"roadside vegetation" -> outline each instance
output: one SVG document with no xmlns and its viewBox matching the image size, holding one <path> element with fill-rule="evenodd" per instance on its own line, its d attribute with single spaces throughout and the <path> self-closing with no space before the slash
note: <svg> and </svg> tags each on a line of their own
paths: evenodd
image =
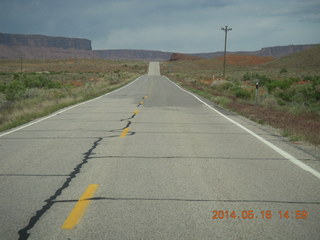
<svg viewBox="0 0 320 240">
<path fill-rule="evenodd" d="M 64 107 L 84 101 L 104 94 L 133 80 L 138 76 L 146 72 L 147 64 L 143 62 L 125 61 L 114 61 L 87 59 L 80 59 L 76 60 L 48 60 L 44 61 L 36 60 L 24 60 L 21 73 L 21 63 L 17 60 L 0 60 L 0 131 L 14 127 L 53 112 Z"/>
<path fill-rule="evenodd" d="M 279 59 L 264 58 L 249 56 L 237 56 L 231 55 L 227 57 L 227 75 L 226 79 L 222 79 L 222 58 L 169 62 L 163 63 L 163 67 L 162 74 L 167 75 L 181 85 L 198 94 L 205 97 L 221 106 L 245 116 L 261 124 L 268 124 L 281 130 L 283 135 L 287 137 L 294 142 L 305 140 L 316 145 L 320 145 L 320 50 L 319 46 L 312 49 L 290 56 Z M 260 84 L 257 92 L 256 90 L 256 83 Z"/>
</svg>

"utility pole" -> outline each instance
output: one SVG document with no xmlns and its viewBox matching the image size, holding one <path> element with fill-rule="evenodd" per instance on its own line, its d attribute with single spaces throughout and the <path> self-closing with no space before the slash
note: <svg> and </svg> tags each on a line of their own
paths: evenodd
<svg viewBox="0 0 320 240">
<path fill-rule="evenodd" d="M 20 59 L 20 69 L 22 74 L 23 66 L 22 67 L 23 64 L 23 58 L 21 54 Z"/>
<path fill-rule="evenodd" d="M 225 39 L 224 54 L 224 62 L 223 73 L 223 77 L 225 80 L 225 76 L 226 60 L 226 53 L 227 37 L 227 32 L 232 30 L 232 28 L 228 28 L 228 26 L 225 26 L 225 28 L 221 28 L 221 30 L 225 31 Z"/>
</svg>

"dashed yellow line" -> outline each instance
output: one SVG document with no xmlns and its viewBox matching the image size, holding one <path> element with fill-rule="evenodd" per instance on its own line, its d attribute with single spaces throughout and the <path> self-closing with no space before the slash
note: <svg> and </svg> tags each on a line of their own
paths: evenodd
<svg viewBox="0 0 320 240">
<path fill-rule="evenodd" d="M 120 136 L 120 138 L 124 138 L 128 133 L 129 132 L 129 128 L 125 128 L 122 132 Z"/>
<path fill-rule="evenodd" d="M 62 229 L 69 230 L 73 229 L 79 222 L 82 217 L 84 214 L 90 202 L 88 199 L 92 198 L 98 187 L 98 184 L 90 184 L 87 188 L 74 207 L 62 226 L 61 227 Z"/>
</svg>

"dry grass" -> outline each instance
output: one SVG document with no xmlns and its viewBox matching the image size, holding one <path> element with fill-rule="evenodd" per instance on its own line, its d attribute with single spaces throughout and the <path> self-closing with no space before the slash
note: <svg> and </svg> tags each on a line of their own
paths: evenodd
<svg viewBox="0 0 320 240">
<path fill-rule="evenodd" d="M 286 111 L 281 111 L 271 107 L 262 107 L 243 103 L 237 101 L 228 103 L 228 108 L 257 122 L 262 123 L 266 123 L 274 127 L 282 130 L 284 134 L 292 140 L 307 140 L 312 143 L 316 145 L 320 145 L 320 137 L 319 133 L 320 125 L 320 116 L 316 114 L 308 113 L 302 113 L 296 114 Z"/>
<path fill-rule="evenodd" d="M 23 72 L 39 72 L 43 71 L 54 72 L 62 72 L 75 73 L 79 72 L 86 73 L 92 72 L 101 73 L 111 73 L 116 70 L 126 71 L 130 72 L 134 72 L 138 71 L 142 74 L 146 72 L 147 66 L 145 62 L 139 61 L 118 61 L 95 59 L 75 59 L 53 60 L 27 60 L 23 59 L 22 68 Z M 21 64 L 20 60 L 0 60 L 0 72 L 21 72 Z"/>
<path fill-rule="evenodd" d="M 59 88 L 52 89 L 38 88 L 27 88 L 22 95 L 14 99 L 8 100 L 4 92 L 0 93 L 0 131 L 14 127 L 56 111 L 64 107 L 99 96 L 123 85 L 134 79 L 138 76 L 146 72 L 147 64 L 143 62 L 127 61 L 113 61 L 89 59 L 71 59 L 67 60 L 50 60 L 46 61 L 38 60 L 28 60 L 23 62 L 23 71 L 24 75 L 18 75 L 32 78 L 40 75 L 51 81 L 59 83 Z M 0 76 L 0 84 L 5 85 L 11 82 L 21 70 L 20 61 L 14 60 L 0 60 Z"/>
<path fill-rule="evenodd" d="M 249 81 L 244 81 L 244 76 L 249 73 L 250 77 L 256 75 L 265 76 L 275 81 L 285 79 L 295 78 L 300 79 L 293 87 L 310 83 L 302 80 L 309 76 L 320 76 L 320 66 L 318 62 L 319 54 L 318 56 L 319 47 L 313 50 L 308 50 L 305 54 L 301 53 L 275 61 L 269 62 L 272 59 L 261 59 L 262 64 L 256 59 L 251 60 L 246 56 L 241 57 L 235 56 L 227 63 L 227 79 L 221 81 L 223 63 L 221 58 L 186 61 L 169 62 L 163 63 L 162 74 L 166 75 L 173 80 L 177 81 L 181 85 L 200 95 L 201 95 L 222 106 L 247 117 L 259 123 L 265 123 L 282 130 L 283 134 L 293 141 L 304 140 L 316 145 L 320 145 L 320 136 L 319 132 L 320 126 L 320 103 L 315 102 L 311 103 L 305 102 L 285 102 L 279 98 L 279 93 L 286 90 L 276 89 L 270 93 L 266 87 L 260 87 L 259 92 L 259 105 L 255 105 L 255 93 L 254 78 Z M 311 94 L 320 94 L 320 85 L 316 85 L 314 90 L 319 92 L 314 92 Z M 313 58 L 316 61 L 310 63 Z M 281 71 L 284 67 L 287 71 Z M 305 59 L 309 60 L 308 64 Z M 300 61 L 301 67 L 298 66 Z M 214 74 L 215 80 L 212 79 Z"/>
</svg>

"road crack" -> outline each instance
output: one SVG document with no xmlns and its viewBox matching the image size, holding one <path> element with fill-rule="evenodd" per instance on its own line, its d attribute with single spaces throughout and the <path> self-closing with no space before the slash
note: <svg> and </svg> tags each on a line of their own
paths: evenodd
<svg viewBox="0 0 320 240">
<path fill-rule="evenodd" d="M 28 239 L 30 235 L 29 231 L 35 226 L 40 219 L 53 205 L 58 196 L 60 196 L 65 189 L 68 188 L 71 182 L 81 170 L 81 169 L 88 161 L 92 153 L 103 139 L 104 138 L 97 138 L 99 139 L 95 141 L 92 146 L 88 151 L 83 154 L 84 156 L 82 162 L 77 165 L 74 169 L 69 175 L 69 176 L 60 188 L 58 188 L 54 194 L 47 199 L 45 200 L 46 204 L 42 206 L 42 208 L 37 211 L 33 217 L 31 217 L 27 225 L 23 228 L 18 231 L 19 236 L 19 240 L 24 240 Z"/>
<path fill-rule="evenodd" d="M 42 206 L 42 208 L 36 211 L 35 215 L 31 217 L 27 225 L 23 228 L 18 231 L 19 236 L 19 240 L 24 240 L 28 239 L 30 235 L 29 231 L 33 228 L 44 214 L 45 213 L 51 208 L 56 201 L 57 197 L 60 196 L 65 189 L 68 188 L 71 182 L 76 176 L 80 171 L 83 166 L 87 163 L 90 158 L 91 155 L 94 150 L 104 138 L 100 137 L 95 141 L 92 146 L 87 152 L 83 154 L 84 156 L 82 162 L 77 165 L 74 169 L 68 176 L 69 176 L 60 188 L 56 190 L 56 192 L 51 196 L 47 199 L 45 201 L 46 204 Z M 120 121 L 128 121 L 125 127 L 121 129 L 114 130 L 108 131 L 110 132 L 114 132 L 119 130 L 123 130 L 127 128 L 129 128 L 132 123 L 130 120 L 134 119 L 138 112 L 139 111 L 135 111 L 129 118 L 125 119 L 121 119 Z M 144 104 L 142 100 L 136 107 L 140 107 Z M 133 135 L 136 133 L 131 131 L 130 130 L 129 135 Z M 143 101 L 146 97 L 142 97 Z M 114 137 L 116 136 L 112 136 L 110 137 Z"/>
</svg>

